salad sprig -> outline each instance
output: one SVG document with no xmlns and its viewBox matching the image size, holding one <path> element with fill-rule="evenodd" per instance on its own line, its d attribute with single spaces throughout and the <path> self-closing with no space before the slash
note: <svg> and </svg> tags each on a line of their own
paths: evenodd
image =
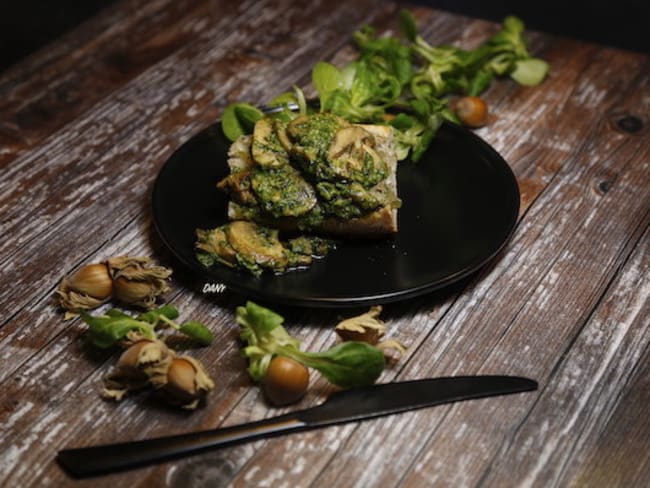
<svg viewBox="0 0 650 488">
<path fill-rule="evenodd" d="M 167 304 L 156 309 L 133 316 L 115 308 L 107 310 L 103 315 L 93 316 L 84 311 L 80 312 L 80 316 L 88 326 L 89 339 L 92 344 L 100 348 L 108 348 L 127 338 L 131 331 L 144 339 L 154 340 L 158 338 L 158 329 L 169 327 L 202 345 L 209 345 L 213 339 L 213 334 L 205 325 L 196 321 L 188 321 L 179 325 L 175 320 L 179 315 L 178 310 L 172 305 Z"/>
<path fill-rule="evenodd" d="M 273 311 L 249 301 L 246 305 L 237 308 L 236 319 L 241 328 L 240 338 L 246 343 L 242 354 L 249 359 L 248 373 L 254 381 L 260 381 L 264 379 L 272 359 L 277 356 L 289 358 L 309 368 L 317 369 L 329 382 L 344 388 L 365 386 L 374 383 L 384 369 L 385 359 L 381 350 L 365 342 L 350 341 L 341 343 L 323 352 L 309 352 L 300 350 L 300 342 L 289 334 L 282 325 L 284 318 Z"/>
<path fill-rule="evenodd" d="M 332 112 L 354 123 L 388 124 L 394 127 L 398 159 L 418 160 L 427 148 L 440 125 L 446 120 L 456 123 L 462 122 L 448 104 L 451 96 L 477 96 L 486 91 L 495 79 L 507 76 L 523 86 L 533 86 L 542 82 L 549 70 L 548 63 L 531 55 L 526 44 L 524 23 L 518 17 L 510 16 L 505 18 L 500 29 L 476 49 L 468 50 L 448 45 L 432 46 L 419 33 L 413 15 L 406 9 L 400 12 L 400 28 L 402 36 L 378 36 L 373 26 L 365 26 L 352 36 L 359 50 L 359 58 L 340 68 L 324 61 L 317 62 L 312 71 L 312 82 L 318 97 L 319 107 L 315 108 L 306 103 L 302 90 L 298 87 L 275 98 L 270 104 L 287 108 L 272 116 L 287 119 L 312 111 Z M 257 108 L 247 103 L 236 103 L 227 107 L 222 118 L 223 133 L 232 141 L 243 134 L 250 134 L 256 121 L 266 115 Z"/>
</svg>

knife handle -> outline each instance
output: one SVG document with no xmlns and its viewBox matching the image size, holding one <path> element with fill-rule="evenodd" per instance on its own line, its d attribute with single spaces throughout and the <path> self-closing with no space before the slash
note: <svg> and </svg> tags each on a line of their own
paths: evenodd
<svg viewBox="0 0 650 488">
<path fill-rule="evenodd" d="M 263 437 L 303 428 L 307 425 L 293 414 L 287 414 L 268 419 L 241 425 L 145 440 L 61 450 L 57 455 L 57 460 L 62 467 L 74 477 L 86 477 L 129 469 L 176 458 Z"/>
</svg>

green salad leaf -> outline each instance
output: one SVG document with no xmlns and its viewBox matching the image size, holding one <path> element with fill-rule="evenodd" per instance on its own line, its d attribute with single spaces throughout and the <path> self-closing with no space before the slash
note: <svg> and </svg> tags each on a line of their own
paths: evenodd
<svg viewBox="0 0 650 488">
<path fill-rule="evenodd" d="M 548 63 L 540 59 L 534 58 L 529 58 L 516 61 L 514 70 L 510 74 L 511 78 L 521 85 L 528 86 L 534 86 L 540 84 L 545 77 L 549 69 Z"/>
<path fill-rule="evenodd" d="M 476 49 L 467 50 L 451 45 L 432 46 L 419 34 L 413 13 L 403 9 L 399 15 L 399 26 L 403 37 L 378 35 L 373 27 L 366 26 L 354 33 L 353 38 L 359 51 L 359 58 L 339 68 L 325 61 L 318 62 L 312 69 L 312 82 L 320 103 L 320 111 L 334 113 L 353 123 L 389 124 L 394 127 L 398 159 L 418 160 L 427 148 L 443 121 L 460 122 L 448 106 L 448 98 L 454 96 L 478 96 L 485 92 L 497 78 L 507 77 L 524 86 L 535 86 L 543 81 L 549 70 L 548 63 L 529 54 L 525 37 L 525 25 L 519 17 L 511 16 L 504 18 L 500 29 Z M 224 133 L 233 141 L 242 134 L 251 133 L 255 122 L 262 116 L 260 111 L 247 104 L 237 103 L 226 108 L 222 121 Z M 274 100 L 276 104 L 296 103 L 303 114 L 313 110 L 306 104 L 301 90 L 294 88 L 294 94 L 284 94 Z M 286 119 L 293 117 L 285 111 L 273 116 Z"/>
<path fill-rule="evenodd" d="M 118 309 L 109 309 L 103 315 L 93 316 L 84 311 L 80 312 L 81 319 L 88 325 L 88 336 L 91 343 L 100 348 L 108 348 L 125 339 L 130 332 L 134 332 L 146 339 L 158 339 L 158 328 L 169 327 L 189 337 L 202 345 L 207 345 L 213 341 L 213 333 L 204 324 L 194 321 L 189 321 L 181 325 L 173 321 L 179 316 L 178 310 L 172 305 L 165 305 L 156 309 L 140 314 L 135 317 L 129 315 Z"/>
<path fill-rule="evenodd" d="M 114 312 L 108 313 L 103 316 L 92 316 L 85 311 L 81 311 L 80 316 L 89 325 L 89 338 L 92 344 L 100 348 L 108 348 L 125 338 L 130 331 L 136 332 L 148 339 L 155 339 L 156 335 L 153 326 L 146 322 L 140 321 L 123 314 Z"/>
<path fill-rule="evenodd" d="M 195 321 L 188 321 L 181 325 L 178 329 L 178 331 L 184 334 L 197 342 L 202 345 L 208 345 L 212 343 L 214 336 L 212 332 L 203 324 L 199 322 Z"/>
<path fill-rule="evenodd" d="M 256 121 L 264 117 L 264 113 L 256 107 L 246 103 L 236 103 L 227 106 L 223 113 L 221 123 L 223 131 L 227 138 L 232 141 L 236 140 L 239 136 L 252 133 Z"/>
</svg>

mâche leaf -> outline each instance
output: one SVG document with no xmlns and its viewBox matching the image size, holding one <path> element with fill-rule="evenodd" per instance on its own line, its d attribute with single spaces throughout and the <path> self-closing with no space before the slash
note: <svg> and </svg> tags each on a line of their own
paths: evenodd
<svg viewBox="0 0 650 488">
<path fill-rule="evenodd" d="M 157 328 L 167 326 L 190 337 L 203 345 L 209 344 L 213 338 L 212 333 L 201 323 L 194 321 L 189 321 L 182 325 L 178 325 L 174 320 L 179 316 L 178 310 L 172 305 L 168 304 L 154 310 L 133 317 L 117 309 L 109 309 L 103 315 L 93 316 L 84 311 L 80 312 L 80 316 L 88 325 L 88 335 L 91 343 L 100 348 L 108 348 L 125 339 L 132 331 L 142 338 L 154 340 L 158 338 Z"/>
<path fill-rule="evenodd" d="M 409 10 L 403 9 L 399 13 L 399 22 L 400 30 L 409 41 L 414 42 L 418 34 L 418 30 L 416 24 L 415 19 L 412 13 Z"/>
<path fill-rule="evenodd" d="M 337 345 L 324 352 L 278 351 L 282 354 L 293 359 L 306 366 L 317 370 L 332 383 L 343 388 L 348 388 L 366 386 L 375 382 L 382 372 L 385 366 L 385 358 L 383 352 L 371 345 L 364 342 L 349 341 Z"/>
<path fill-rule="evenodd" d="M 126 315 L 112 311 L 102 316 L 92 316 L 86 312 L 82 311 L 79 316 L 89 325 L 89 338 L 92 344 L 101 348 L 108 348 L 125 338 L 129 332 L 137 332 L 145 338 L 154 339 L 155 333 L 152 325 L 147 323 L 136 320 Z"/>
<path fill-rule="evenodd" d="M 289 335 L 282 325 L 284 318 L 272 311 L 249 301 L 246 306 L 237 308 L 237 321 L 242 328 L 241 337 L 246 344 L 242 351 L 249 360 L 248 372 L 254 380 L 261 380 L 265 375 L 272 358 L 277 355 L 290 358 L 303 365 L 317 370 L 331 382 L 342 387 L 353 387 L 371 384 L 380 376 L 385 364 L 384 355 L 380 350 L 368 344 L 359 342 L 347 342 L 322 352 L 309 352 L 301 351 L 299 341 Z"/>
<path fill-rule="evenodd" d="M 203 324 L 199 322 L 193 321 L 188 321 L 180 326 L 179 331 L 194 340 L 203 345 L 209 345 L 213 341 L 214 337 L 213 333 Z"/>
<path fill-rule="evenodd" d="M 227 106 L 223 113 L 221 123 L 223 132 L 229 140 L 234 141 L 242 135 L 248 134 L 252 133 L 255 122 L 265 116 L 258 108 L 246 103 L 236 103 Z"/>
<path fill-rule="evenodd" d="M 312 83 L 319 95 L 321 111 L 326 111 L 329 107 L 329 99 L 335 91 L 343 86 L 343 78 L 341 73 L 336 67 L 329 63 L 325 62 L 319 62 L 312 68 Z"/>
<path fill-rule="evenodd" d="M 334 113 L 353 123 L 386 124 L 395 114 L 406 113 L 417 118 L 418 124 L 411 124 L 406 129 L 394 123 L 398 159 L 410 157 L 415 162 L 426 150 L 442 121 L 462 122 L 447 106 L 447 99 L 456 96 L 480 96 L 498 77 L 507 77 L 524 86 L 533 86 L 542 82 L 549 69 L 547 62 L 530 56 L 526 44 L 524 23 L 514 15 L 504 18 L 500 29 L 478 47 L 468 50 L 451 45 L 434 46 L 428 43 L 418 32 L 414 16 L 408 10 L 402 10 L 398 16 L 402 38 L 390 35 L 378 35 L 373 27 L 367 25 L 354 33 L 353 38 L 359 50 L 359 58 L 339 68 L 325 61 L 318 62 L 312 69 L 312 82 L 320 102 L 320 111 Z M 238 103 L 226 108 L 222 121 L 224 132 L 232 141 L 242 134 L 252 134 L 254 123 L 262 117 L 261 112 L 250 105 Z M 301 115 L 314 110 L 306 104 L 301 91 L 295 88 L 295 94 L 285 94 L 275 99 L 274 103 L 285 104 L 290 100 L 299 106 Z M 292 116 L 286 110 L 272 116 L 289 121 Z M 427 110 L 411 110 L 417 100 L 428 106 Z"/>
<path fill-rule="evenodd" d="M 162 317 L 172 320 L 176 319 L 179 315 L 178 310 L 173 305 L 167 304 L 158 308 L 141 314 L 137 316 L 137 319 L 143 321 L 153 324 L 158 324 Z"/>
<path fill-rule="evenodd" d="M 514 71 L 510 74 L 511 78 L 521 85 L 528 86 L 535 86 L 541 83 L 544 79 L 549 69 L 549 64 L 540 59 L 534 58 L 530 58 L 516 61 Z"/>
</svg>

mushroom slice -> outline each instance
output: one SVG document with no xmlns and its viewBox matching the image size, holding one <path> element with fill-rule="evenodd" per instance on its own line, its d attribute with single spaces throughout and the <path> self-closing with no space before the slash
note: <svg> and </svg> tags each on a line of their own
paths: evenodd
<svg viewBox="0 0 650 488">
<path fill-rule="evenodd" d="M 254 129 L 252 147 L 251 153 L 253 158 L 258 165 L 265 168 L 282 166 L 288 164 L 289 158 L 286 150 L 279 139 L 276 127 L 276 121 L 269 118 L 263 118 L 256 122 Z"/>
<path fill-rule="evenodd" d="M 284 248 L 278 238 L 278 231 L 257 225 L 251 222 L 245 221 L 233 221 L 228 224 L 225 229 L 225 233 L 229 243 L 236 252 L 243 258 L 263 266 L 283 270 L 287 265 L 287 259 Z"/>
<path fill-rule="evenodd" d="M 236 265 L 237 261 L 236 256 L 236 252 L 229 243 L 223 228 L 219 227 L 211 230 L 205 230 L 197 229 L 197 237 L 198 239 L 195 245 L 197 249 L 205 252 L 211 254 L 218 256 L 223 264 L 232 267 Z"/>
<path fill-rule="evenodd" d="M 257 197 L 259 206 L 275 217 L 296 217 L 304 214 L 311 210 L 317 203 L 316 194 L 313 187 L 302 178 L 299 171 L 289 165 L 282 167 L 256 171 L 251 180 L 251 186 Z"/>
<path fill-rule="evenodd" d="M 386 177 L 388 168 L 386 164 L 375 150 L 375 140 L 372 134 L 359 125 L 352 126 L 343 128 L 337 131 L 330 145 L 328 152 L 328 159 L 335 175 L 340 178 L 360 182 L 366 187 L 372 186 Z"/>
<path fill-rule="evenodd" d="M 256 198 L 251 189 L 251 171 L 243 170 L 241 171 L 232 173 L 217 183 L 217 188 L 221 189 L 228 193 L 232 200 L 245 205 L 254 205 L 256 202 Z"/>
</svg>

